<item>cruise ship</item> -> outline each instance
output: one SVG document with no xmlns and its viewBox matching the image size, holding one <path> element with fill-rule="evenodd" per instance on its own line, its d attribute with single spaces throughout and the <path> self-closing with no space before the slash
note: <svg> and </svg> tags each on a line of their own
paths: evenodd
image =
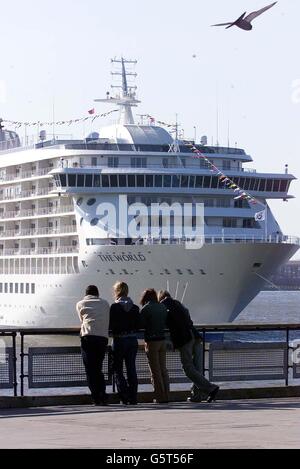
<svg viewBox="0 0 300 469">
<path fill-rule="evenodd" d="M 39 141 L 31 145 L 23 144 L 17 133 L 1 125 L 0 140 L 0 325 L 22 327 L 68 327 L 79 326 L 74 304 L 83 297 L 85 288 L 89 283 L 98 285 L 102 296 L 112 303 L 112 285 L 121 279 L 129 284 L 130 294 L 137 303 L 144 288 L 167 289 L 189 309 L 196 324 L 232 322 L 260 291 L 271 274 L 294 255 L 299 247 L 299 241 L 283 233 L 267 203 L 269 199 L 289 200 L 290 183 L 296 178 L 286 170 L 281 174 L 258 172 L 245 166 L 253 160 L 243 149 L 208 145 L 205 138 L 199 143 L 179 139 L 178 126 L 164 126 L 148 116 L 140 124 L 135 123 L 133 110 L 139 103 L 130 76 L 131 61 L 115 60 L 121 78 L 119 91 L 98 101 L 105 105 L 119 106 L 119 118 L 116 124 L 104 126 L 81 140 L 54 137 L 47 140 L 45 132 L 41 132 Z M 123 216 L 125 202 L 127 208 L 137 203 L 150 208 L 154 204 L 191 206 L 190 226 L 196 225 L 195 205 L 204 207 L 202 228 L 189 238 L 173 229 L 167 236 L 162 229 L 166 221 L 161 213 L 154 222 L 154 235 L 150 221 L 148 232 L 142 230 L 140 235 L 132 236 L 110 223 L 109 215 L 103 213 L 103 207 L 115 207 L 119 219 Z M 211 168 L 212 164 L 253 197 L 257 203 L 252 205 L 247 198 L 238 198 L 232 186 L 225 185 Z M 145 228 L 140 214 L 130 219 Z M 255 216 L 263 207 L 265 215 L 262 220 Z M 206 158 L 195 158 L 195 148 Z"/>
</svg>

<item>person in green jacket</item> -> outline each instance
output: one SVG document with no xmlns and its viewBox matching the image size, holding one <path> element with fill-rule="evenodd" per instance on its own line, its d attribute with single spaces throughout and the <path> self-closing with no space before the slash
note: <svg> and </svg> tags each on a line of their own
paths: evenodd
<svg viewBox="0 0 300 469">
<path fill-rule="evenodd" d="M 157 294 L 154 289 L 149 289 L 144 291 L 140 302 L 142 306 L 141 315 L 141 326 L 145 331 L 145 350 L 148 360 L 149 367 L 151 375 L 151 379 L 154 390 L 154 394 L 156 403 L 164 404 L 169 402 L 169 377 L 166 365 L 166 353 L 167 349 L 165 333 L 167 317 L 168 315 L 167 308 L 158 302 Z"/>
</svg>

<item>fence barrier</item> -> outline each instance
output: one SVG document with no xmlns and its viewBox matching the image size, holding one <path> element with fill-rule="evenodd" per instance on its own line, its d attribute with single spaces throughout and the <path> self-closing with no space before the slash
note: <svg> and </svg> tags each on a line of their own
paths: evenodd
<svg viewBox="0 0 300 469">
<path fill-rule="evenodd" d="M 300 324 L 281 325 L 227 324 L 225 325 L 214 325 L 196 326 L 202 336 L 202 350 L 200 368 L 212 382 L 268 381 L 272 380 L 283 381 L 288 387 L 290 379 L 300 379 Z M 41 346 L 46 338 L 57 336 L 79 337 L 79 328 L 71 329 L 12 329 L 0 330 L 0 389 L 12 390 L 16 397 L 20 386 L 19 396 L 24 396 L 25 384 L 27 390 L 34 389 L 86 387 L 87 382 L 79 346 Z M 167 365 L 171 384 L 180 383 L 190 383 L 183 371 L 179 352 L 173 350 L 170 343 L 167 352 Z M 139 384 L 151 384 L 147 357 L 144 351 L 144 347 L 140 344 L 138 351 L 136 363 Z M 108 346 L 103 368 L 106 384 L 111 386 L 114 393 L 116 389 L 113 368 L 112 348 Z M 269 341 L 256 335 L 267 332 L 280 333 L 279 339 Z M 248 333 L 247 340 L 232 340 L 233 333 Z M 38 342 L 39 346 L 27 345 L 26 340 L 33 336 L 39 338 Z M 292 332 L 297 336 L 297 340 L 290 337 Z"/>
</svg>

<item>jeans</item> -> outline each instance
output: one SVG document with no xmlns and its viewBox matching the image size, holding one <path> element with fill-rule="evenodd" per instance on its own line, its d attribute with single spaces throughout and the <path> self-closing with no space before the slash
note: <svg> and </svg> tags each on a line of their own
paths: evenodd
<svg viewBox="0 0 300 469">
<path fill-rule="evenodd" d="M 145 345 L 145 351 L 148 359 L 149 367 L 151 374 L 151 379 L 154 390 L 154 393 L 156 401 L 161 403 L 169 401 L 169 379 L 168 372 L 166 366 L 166 341 L 165 340 L 161 341 L 157 341 L 147 342 Z"/>
<path fill-rule="evenodd" d="M 206 399 L 208 396 L 216 387 L 215 385 L 211 383 L 204 377 L 201 365 L 202 348 L 202 344 L 201 340 L 193 338 L 191 341 L 179 349 L 182 365 L 185 373 L 188 378 L 194 383 L 192 389 L 192 394 L 196 397 L 200 399 Z"/>
<path fill-rule="evenodd" d="M 82 356 L 86 372 L 88 384 L 94 402 L 99 402 L 107 400 L 105 381 L 102 369 L 108 342 L 108 338 L 97 336 L 85 336 L 81 338 L 81 346 Z"/>
<path fill-rule="evenodd" d="M 136 337 L 120 337 L 118 338 L 114 338 L 113 345 L 113 364 L 117 387 L 120 399 L 125 403 L 131 403 L 133 404 L 137 402 L 138 381 L 136 369 L 136 358 L 138 350 L 138 342 Z M 124 361 L 127 374 L 127 382 L 124 376 Z"/>
</svg>

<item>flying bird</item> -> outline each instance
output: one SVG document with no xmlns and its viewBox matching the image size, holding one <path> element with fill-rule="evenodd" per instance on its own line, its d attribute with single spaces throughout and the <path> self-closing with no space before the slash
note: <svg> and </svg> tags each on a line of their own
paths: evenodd
<svg viewBox="0 0 300 469">
<path fill-rule="evenodd" d="M 247 12 L 243 13 L 236 21 L 230 23 L 226 23 L 211 25 L 214 26 L 227 26 L 226 29 L 228 29 L 234 26 L 236 26 L 244 30 L 248 31 L 253 29 L 253 27 L 251 23 L 254 19 L 266 11 L 274 6 L 277 2 L 277 1 L 257 11 L 253 12 L 246 16 Z"/>
</svg>

